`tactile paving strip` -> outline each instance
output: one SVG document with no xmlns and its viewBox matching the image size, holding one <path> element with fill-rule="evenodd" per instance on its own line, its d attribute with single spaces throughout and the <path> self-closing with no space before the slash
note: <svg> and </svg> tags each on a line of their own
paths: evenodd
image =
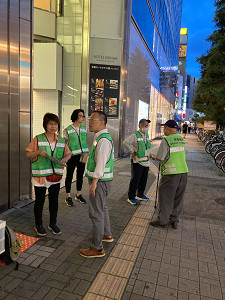
<svg viewBox="0 0 225 300">
<path fill-rule="evenodd" d="M 92 284 L 84 299 L 84 300 L 121 299 L 124 290 L 133 268 L 135 261 L 137 257 L 154 211 L 154 204 L 156 191 L 158 168 L 151 162 L 150 168 L 156 178 L 146 195 L 150 198 L 150 200 L 142 203 L 137 209 L 114 248 L 101 270 Z"/>
</svg>

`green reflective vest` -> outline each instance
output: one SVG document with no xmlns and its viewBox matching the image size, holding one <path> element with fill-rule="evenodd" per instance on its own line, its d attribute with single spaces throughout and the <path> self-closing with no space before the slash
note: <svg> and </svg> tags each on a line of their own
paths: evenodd
<svg viewBox="0 0 225 300">
<path fill-rule="evenodd" d="M 76 131 L 72 125 L 69 125 L 66 129 L 69 138 L 68 145 L 69 148 L 72 156 L 81 154 L 82 153 L 88 153 L 89 151 L 88 146 L 86 141 L 87 137 L 86 130 L 85 126 L 82 126 L 81 124 L 79 131 L 79 136 Z"/>
<path fill-rule="evenodd" d="M 36 161 L 32 162 L 32 176 L 35 177 L 43 177 L 48 176 L 53 174 L 53 172 L 54 172 L 59 175 L 63 175 L 63 171 L 62 167 L 58 164 L 54 163 L 47 158 L 39 155 Z M 50 144 L 45 134 L 43 133 L 44 134 L 37 135 L 38 149 L 38 150 L 42 150 L 46 151 L 49 155 L 54 157 L 60 160 L 63 158 L 65 147 L 65 139 L 58 135 L 58 140 L 55 147 L 54 151 L 52 152 Z"/>
<path fill-rule="evenodd" d="M 170 152 L 168 160 L 164 163 L 161 163 L 161 171 L 162 175 L 179 174 L 184 173 L 188 173 L 188 168 L 186 163 L 185 154 L 185 148 L 184 150 L 185 144 L 184 139 L 178 134 L 171 134 L 165 138 L 170 148 Z"/>
<path fill-rule="evenodd" d="M 101 138 L 107 138 L 112 144 L 112 148 L 109 160 L 106 164 L 105 167 L 103 176 L 98 180 L 101 181 L 109 181 L 113 179 L 113 175 L 114 159 L 114 148 L 112 139 L 109 133 L 102 133 L 102 134 L 98 136 L 96 140 L 93 144 L 89 155 L 86 169 L 86 173 L 85 176 L 89 178 L 93 179 L 93 175 L 96 167 L 95 157 L 95 153 L 96 149 L 98 143 Z"/>
<path fill-rule="evenodd" d="M 138 145 L 138 151 L 136 153 L 137 158 L 138 156 L 138 161 L 141 162 L 145 162 L 149 160 L 149 156 L 146 156 L 146 155 L 145 151 L 151 148 L 151 144 L 150 142 L 148 133 L 146 133 L 146 144 L 140 132 L 138 131 L 135 132 L 135 133 L 137 137 Z"/>
</svg>

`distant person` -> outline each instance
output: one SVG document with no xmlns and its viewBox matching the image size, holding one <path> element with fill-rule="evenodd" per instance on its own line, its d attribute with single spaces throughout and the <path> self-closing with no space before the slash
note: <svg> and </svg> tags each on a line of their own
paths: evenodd
<svg viewBox="0 0 225 300">
<path fill-rule="evenodd" d="M 185 121 L 182 127 L 183 138 L 186 138 L 187 130 L 188 126 L 186 122 Z"/>
<path fill-rule="evenodd" d="M 188 132 L 190 135 L 191 131 L 191 123 L 189 123 L 188 126 Z"/>
<path fill-rule="evenodd" d="M 126 150 L 128 150 L 131 154 L 131 178 L 128 193 L 128 202 L 133 205 L 137 205 L 139 200 L 149 200 L 149 198 L 144 195 L 145 190 L 148 177 L 149 167 L 150 163 L 149 162 L 149 154 L 146 153 L 146 150 L 149 150 L 151 148 L 151 144 L 149 138 L 148 132 L 149 128 L 150 120 L 144 119 L 139 120 L 139 130 L 135 132 L 126 139 L 124 140 L 123 144 Z"/>
<path fill-rule="evenodd" d="M 83 198 L 82 193 L 83 178 L 85 167 L 85 157 L 89 151 L 86 139 L 87 139 L 86 129 L 85 126 L 81 125 L 84 121 L 85 116 L 84 115 L 84 109 L 77 109 L 72 112 L 71 119 L 73 123 L 63 130 L 63 135 L 68 145 L 72 155 L 70 159 L 67 164 L 67 170 L 65 183 L 66 195 L 66 199 L 65 201 L 68 206 L 74 206 L 73 200 L 71 196 L 71 185 L 73 178 L 75 168 L 77 168 L 76 185 L 76 192 L 75 199 L 81 203 L 85 204 L 86 200 Z"/>
<path fill-rule="evenodd" d="M 187 178 L 188 168 L 186 163 L 185 152 L 185 144 L 184 140 L 180 135 L 176 133 L 177 127 L 177 123 L 173 120 L 168 120 L 164 125 L 164 133 L 166 137 L 162 141 L 160 145 L 156 156 L 151 154 L 150 157 L 159 160 L 161 164 L 161 175 L 162 175 L 159 186 L 159 211 L 157 219 L 155 221 L 151 221 L 150 224 L 155 227 L 167 227 L 168 223 L 172 224 L 172 228 L 176 229 L 183 206 L 183 199 L 186 187 L 187 182 Z"/>
<path fill-rule="evenodd" d="M 51 113 L 45 113 L 43 120 L 43 127 L 45 132 L 34 137 L 29 145 L 26 149 L 26 153 L 27 157 L 32 159 L 32 182 L 34 186 L 35 196 L 34 208 L 35 222 L 35 232 L 40 236 L 45 236 L 46 232 L 43 226 L 42 215 L 45 199 L 46 189 L 48 189 L 49 207 L 50 217 L 48 229 L 52 231 L 55 234 L 60 234 L 61 231 L 57 225 L 58 198 L 63 172 L 63 167 L 47 158 L 47 154 L 59 160 L 63 163 L 67 163 L 71 156 L 70 150 L 66 144 L 65 139 L 56 133 L 60 130 L 60 126 L 59 117 Z"/>
<path fill-rule="evenodd" d="M 113 236 L 111 232 L 109 216 L 106 198 L 110 191 L 113 178 L 114 158 L 114 148 L 112 139 L 106 128 L 107 121 L 107 117 L 105 113 L 101 111 L 96 111 L 91 114 L 89 125 L 90 132 L 95 132 L 94 139 L 88 160 L 86 170 L 86 176 L 88 177 L 89 187 L 89 216 L 92 222 L 92 238 L 91 236 L 92 245 L 87 249 L 80 249 L 80 255 L 89 258 L 101 257 L 105 256 L 105 251 L 102 242 L 113 242 Z"/>
</svg>

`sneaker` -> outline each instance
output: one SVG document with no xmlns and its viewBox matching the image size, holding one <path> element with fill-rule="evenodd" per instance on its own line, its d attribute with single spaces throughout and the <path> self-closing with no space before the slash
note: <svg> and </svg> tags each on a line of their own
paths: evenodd
<svg viewBox="0 0 225 300">
<path fill-rule="evenodd" d="M 150 199 L 146 196 L 144 195 L 142 196 L 138 197 L 140 196 L 136 196 L 136 199 L 142 201 L 142 200 L 146 200 L 146 201 Z"/>
<path fill-rule="evenodd" d="M 110 243 L 114 241 L 113 235 L 111 234 L 109 235 L 104 235 L 102 240 L 103 242 L 107 242 Z"/>
<path fill-rule="evenodd" d="M 99 251 L 97 251 L 91 247 L 87 248 L 89 249 L 80 249 L 79 254 L 84 257 L 88 258 L 92 258 L 103 257 L 105 256 L 105 252 L 104 249 L 102 249 Z"/>
<path fill-rule="evenodd" d="M 80 203 L 85 204 L 88 202 L 82 197 L 82 195 L 77 196 L 76 194 L 75 199 L 78 200 Z"/>
<path fill-rule="evenodd" d="M 37 234 L 37 235 L 41 236 L 45 236 L 46 234 L 46 232 L 42 225 L 38 226 L 35 226 L 34 229 Z"/>
<path fill-rule="evenodd" d="M 134 199 L 127 199 L 128 202 L 133 205 L 137 205 L 138 203 L 138 201 Z"/>
<path fill-rule="evenodd" d="M 55 224 L 51 224 L 53 225 L 49 225 L 48 228 L 49 230 L 53 232 L 53 234 L 60 234 L 61 232 L 61 231 L 57 225 Z"/>
<path fill-rule="evenodd" d="M 74 204 L 71 197 L 68 197 L 68 199 L 67 197 L 65 201 L 67 205 L 71 207 L 75 205 Z"/>
<path fill-rule="evenodd" d="M 160 222 L 160 220 L 154 220 L 156 221 L 151 221 L 150 224 L 151 226 L 156 227 L 167 228 L 167 224 L 162 225 Z"/>
</svg>

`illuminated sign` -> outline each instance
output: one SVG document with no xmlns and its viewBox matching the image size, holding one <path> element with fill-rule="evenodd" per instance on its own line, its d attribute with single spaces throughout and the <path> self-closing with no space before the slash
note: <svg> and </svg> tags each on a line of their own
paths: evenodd
<svg viewBox="0 0 225 300">
<path fill-rule="evenodd" d="M 179 48 L 179 57 L 186 57 L 187 51 L 187 45 L 180 45 Z"/>
<path fill-rule="evenodd" d="M 187 28 L 181 28 L 180 31 L 180 35 L 187 35 Z"/>
<path fill-rule="evenodd" d="M 146 103 L 140 100 L 139 101 L 138 119 L 138 124 L 140 120 L 143 119 L 148 119 L 149 113 L 149 105 Z M 137 128 L 139 127 L 137 123 Z"/>
</svg>

